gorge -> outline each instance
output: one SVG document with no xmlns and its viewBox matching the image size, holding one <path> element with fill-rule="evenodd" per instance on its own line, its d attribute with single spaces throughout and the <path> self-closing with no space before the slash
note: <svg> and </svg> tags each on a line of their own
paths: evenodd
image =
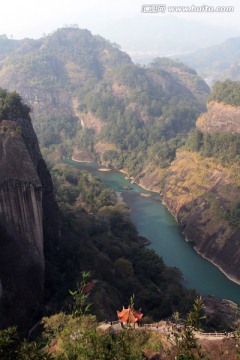
<svg viewBox="0 0 240 360">
<path fill-rule="evenodd" d="M 94 36 L 87 30 L 64 28 L 36 41 L 28 39 L 18 41 L 4 40 L 5 52 L 1 55 L 0 86 L 18 90 L 33 110 L 33 126 L 38 136 L 42 152 L 51 170 L 66 157 L 81 161 L 96 161 L 105 166 L 126 172 L 137 183 L 162 195 L 164 202 L 184 230 L 186 236 L 199 253 L 221 268 L 234 281 L 239 282 L 239 139 L 239 103 L 232 103 L 224 99 L 225 90 L 235 101 L 239 90 L 238 83 L 217 84 L 219 99 L 214 89 L 207 102 L 210 89 L 194 70 L 180 62 L 164 58 L 155 59 L 149 66 L 138 66 L 114 44 L 98 36 Z M 33 226 L 28 229 L 26 221 L 18 228 L 28 234 L 36 234 L 37 244 L 41 243 L 42 235 L 45 250 L 57 251 L 60 232 L 57 206 L 54 200 L 51 179 L 45 163 L 40 153 L 31 123 L 18 116 L 16 120 L 3 118 L 4 122 L 1 129 L 3 159 L 7 143 L 20 149 L 23 163 L 31 168 L 32 174 L 27 180 L 24 176 L 19 184 L 17 175 L 25 168 L 18 170 L 19 163 L 3 179 L 2 202 L 7 209 L 8 218 L 4 218 L 1 222 L 15 221 L 11 196 L 8 203 L 3 194 L 13 188 L 30 199 L 31 209 L 23 208 L 26 213 L 30 211 L 33 218 Z M 63 181 L 62 169 L 57 169 L 58 175 Z M 37 245 L 35 252 L 42 252 L 42 248 Z M 63 188 L 63 199 L 69 189 Z M 4 294 L 4 278 L 0 276 Z M 45 267 L 38 263 L 42 273 Z M 26 168 L 24 175 L 31 172 Z M 13 179 L 5 186 L 8 178 Z M 40 209 L 42 196 L 42 216 Z M 70 195 L 74 198 L 74 189 Z"/>
</svg>

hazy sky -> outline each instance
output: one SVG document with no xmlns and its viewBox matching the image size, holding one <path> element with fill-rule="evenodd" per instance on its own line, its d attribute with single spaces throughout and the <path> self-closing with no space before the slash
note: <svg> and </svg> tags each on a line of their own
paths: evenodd
<svg viewBox="0 0 240 360">
<path fill-rule="evenodd" d="M 217 13 L 197 13 L 185 14 L 183 13 L 173 14 L 177 16 L 189 18 L 193 20 L 203 21 L 214 24 L 240 29 L 239 21 L 240 17 L 240 0 L 178 0 L 149 1 L 141 0 L 43 0 L 9 0 L 1 2 L 0 19 L 0 34 L 5 34 L 9 37 L 11 36 L 16 39 L 20 39 L 25 37 L 38 38 L 55 30 L 66 25 L 74 24 L 78 24 L 80 28 L 87 28 L 95 34 L 98 33 L 101 35 L 101 29 L 109 20 L 137 16 L 150 16 L 141 12 L 142 4 L 160 4 L 184 6 L 188 5 L 229 6 L 234 6 L 234 12 L 221 14 Z M 164 16 L 162 14 L 149 15 L 151 16 Z"/>
</svg>

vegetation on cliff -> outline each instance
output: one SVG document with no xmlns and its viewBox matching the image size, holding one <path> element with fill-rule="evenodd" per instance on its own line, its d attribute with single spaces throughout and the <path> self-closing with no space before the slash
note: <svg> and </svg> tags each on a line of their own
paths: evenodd
<svg viewBox="0 0 240 360">
<path fill-rule="evenodd" d="M 208 101 L 212 101 L 223 102 L 223 103 L 232 105 L 236 106 L 240 106 L 240 84 L 239 80 L 234 82 L 229 79 L 227 81 L 221 82 L 219 81 L 215 83 L 211 92 L 208 98 Z"/>
<path fill-rule="evenodd" d="M 16 91 L 12 92 L 7 92 L 9 91 L 0 88 L 0 121 L 3 120 L 15 120 L 19 118 L 28 119 L 29 119 L 30 108 L 25 104 L 23 102 L 21 97 Z"/>
<path fill-rule="evenodd" d="M 196 128 L 190 135 L 186 143 L 186 146 L 189 150 L 198 152 L 205 158 L 209 158 L 213 157 L 217 163 L 228 167 L 235 164 L 240 164 L 240 135 L 235 133 L 204 133 Z"/>
</svg>

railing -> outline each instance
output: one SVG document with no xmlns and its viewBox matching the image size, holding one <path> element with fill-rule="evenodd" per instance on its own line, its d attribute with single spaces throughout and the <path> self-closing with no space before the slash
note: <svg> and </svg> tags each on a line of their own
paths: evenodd
<svg viewBox="0 0 240 360">
<path fill-rule="evenodd" d="M 223 333 L 213 332 L 213 333 L 197 332 L 196 331 L 196 335 L 198 335 L 206 337 L 232 337 L 233 335 L 233 333 L 232 332 L 228 333 L 227 332 Z"/>
<path fill-rule="evenodd" d="M 169 334 L 175 329 L 177 329 L 177 325 L 170 323 L 163 328 L 160 323 L 151 323 L 149 324 L 142 324 L 140 327 L 144 329 L 153 330 L 157 330 L 157 331 L 162 333 Z M 232 337 L 235 335 L 231 332 L 217 332 L 207 333 L 199 331 L 196 331 L 194 332 L 196 336 L 211 337 Z M 115 321 L 112 321 L 102 322 L 99 324 L 108 324 L 112 325 L 121 324 L 119 320 Z M 181 328 L 178 329 L 181 330 Z"/>
</svg>

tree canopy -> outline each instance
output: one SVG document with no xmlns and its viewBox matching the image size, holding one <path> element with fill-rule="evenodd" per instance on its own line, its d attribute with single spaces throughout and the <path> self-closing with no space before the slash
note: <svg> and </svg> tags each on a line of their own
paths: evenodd
<svg viewBox="0 0 240 360">
<path fill-rule="evenodd" d="M 240 106 L 240 82 L 238 81 L 232 81 L 229 79 L 221 83 L 220 81 L 216 82 L 208 99 L 209 103 L 211 101 L 223 102 L 223 103 L 232 105 L 236 106 Z"/>
<path fill-rule="evenodd" d="M 30 119 L 29 115 L 30 111 L 30 109 L 27 105 L 22 102 L 22 98 L 21 97 L 16 91 L 10 92 L 1 88 L 0 89 L 0 120 L 16 120 L 17 118 L 21 118 Z"/>
</svg>

